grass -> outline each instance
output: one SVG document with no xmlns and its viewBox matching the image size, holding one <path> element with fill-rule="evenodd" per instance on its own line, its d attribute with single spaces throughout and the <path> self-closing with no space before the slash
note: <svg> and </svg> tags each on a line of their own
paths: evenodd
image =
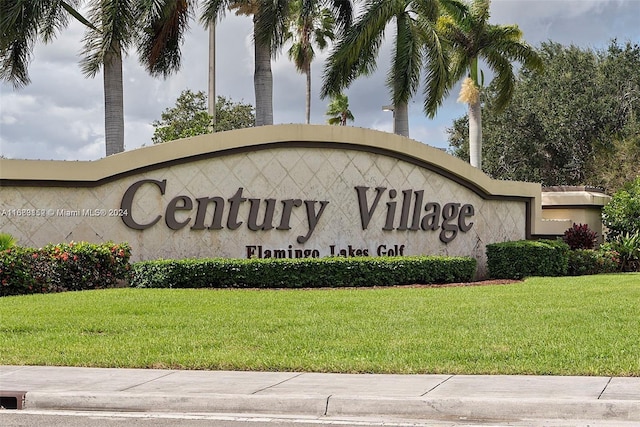
<svg viewBox="0 0 640 427">
<path fill-rule="evenodd" d="M 120 289 L 0 298 L 0 365 L 54 365 L 112 367 L 401 373 L 595 375 L 640 376 L 640 273 L 559 278 L 533 278 L 519 284 L 470 287 L 301 290 L 186 290 Z"/>
</svg>

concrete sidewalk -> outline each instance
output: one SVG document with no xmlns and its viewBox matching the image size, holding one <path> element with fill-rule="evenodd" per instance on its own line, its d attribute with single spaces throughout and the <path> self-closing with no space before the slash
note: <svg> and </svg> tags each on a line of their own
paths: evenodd
<svg viewBox="0 0 640 427">
<path fill-rule="evenodd" d="M 409 375 L 330 374 L 310 373 L 200 371 L 0 366 L 0 393 L 6 406 L 10 407 L 13 397 L 18 407 L 37 410 L 112 411 L 140 412 L 285 414 L 323 417 L 370 417 L 451 421 L 468 420 L 495 422 L 520 422 L 524 420 L 586 420 L 640 424 L 640 378 L 523 376 Z"/>
</svg>

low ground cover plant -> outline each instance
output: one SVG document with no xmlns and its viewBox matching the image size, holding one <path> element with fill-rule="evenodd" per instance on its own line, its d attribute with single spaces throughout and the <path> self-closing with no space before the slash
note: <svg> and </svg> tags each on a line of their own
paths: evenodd
<svg viewBox="0 0 640 427">
<path fill-rule="evenodd" d="M 334 287 L 357 286 L 384 286 L 406 284 L 467 282 L 473 280 L 477 263 L 475 259 L 467 257 L 415 256 L 413 257 L 366 257 L 344 258 L 340 257 L 285 259 L 198 259 L 143 261 L 134 264 L 130 283 L 132 287 L 153 288 L 227 288 L 231 287 L 278 288 Z"/>
</svg>

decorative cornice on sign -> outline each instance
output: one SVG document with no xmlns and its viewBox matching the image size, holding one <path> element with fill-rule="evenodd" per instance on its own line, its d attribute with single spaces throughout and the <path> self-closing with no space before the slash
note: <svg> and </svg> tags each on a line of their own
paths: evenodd
<svg viewBox="0 0 640 427">
<path fill-rule="evenodd" d="M 290 124 L 286 125 L 264 126 L 211 134 L 145 147 L 121 153 L 94 161 L 61 161 L 0 159 L 0 185 L 8 186 L 95 187 L 124 177 L 173 165 L 231 154 L 283 147 L 309 147 L 354 150 L 375 153 L 397 158 L 420 166 L 433 171 L 471 190 L 484 199 L 520 200 L 527 202 L 529 213 L 529 234 L 537 234 L 537 228 L 541 215 L 541 184 L 493 180 L 481 171 L 441 150 L 398 135 L 363 128 L 317 125 Z"/>
</svg>

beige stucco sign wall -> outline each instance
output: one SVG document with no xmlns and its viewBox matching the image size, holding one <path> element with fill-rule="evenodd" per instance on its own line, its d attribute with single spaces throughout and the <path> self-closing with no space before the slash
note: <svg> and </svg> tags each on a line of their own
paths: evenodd
<svg viewBox="0 0 640 427">
<path fill-rule="evenodd" d="M 134 259 L 201 257 L 272 257 L 439 254 L 473 256 L 484 266 L 486 243 L 522 239 L 532 235 L 540 213 L 540 186 L 536 184 L 495 181 L 463 162 L 439 150 L 399 136 L 359 128 L 297 125 L 286 125 L 248 129 L 198 137 L 135 150 L 92 162 L 2 160 L 0 164 L 1 196 L 0 229 L 15 236 L 22 245 L 41 246 L 53 241 L 127 241 L 132 245 Z"/>
</svg>

